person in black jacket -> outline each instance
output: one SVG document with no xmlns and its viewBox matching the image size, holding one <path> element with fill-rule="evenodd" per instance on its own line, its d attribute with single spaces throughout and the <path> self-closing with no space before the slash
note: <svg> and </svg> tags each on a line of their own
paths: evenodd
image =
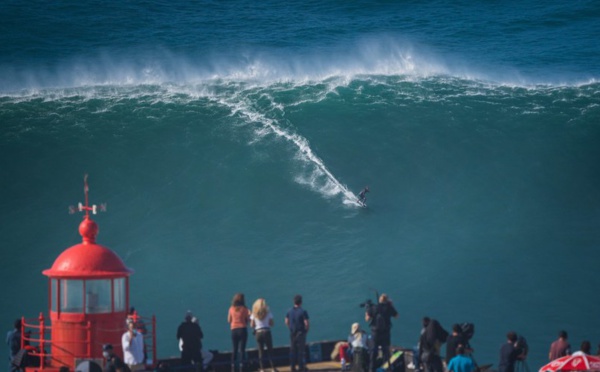
<svg viewBox="0 0 600 372">
<path fill-rule="evenodd" d="M 178 340 L 181 340 L 181 365 L 186 366 L 193 363 L 198 370 L 202 370 L 203 366 L 202 354 L 201 353 L 203 333 L 198 323 L 192 322 L 193 314 L 189 310 L 185 316 L 184 322 L 179 325 L 176 336 Z"/>
<path fill-rule="evenodd" d="M 445 360 L 447 365 L 453 357 L 454 358 L 457 354 L 457 347 L 462 344 L 466 352 L 468 352 L 468 341 L 464 335 L 463 336 L 462 330 L 459 324 L 454 324 L 453 326 L 452 333 L 448 337 L 446 343 L 446 355 Z"/>
<path fill-rule="evenodd" d="M 498 367 L 498 372 L 515 372 L 515 364 L 519 358 L 520 355 L 523 354 L 523 349 L 518 345 L 517 340 L 517 334 L 513 331 L 507 332 L 507 341 L 501 346 L 500 353 L 500 359 Z"/>
<path fill-rule="evenodd" d="M 381 347 L 383 355 L 383 362 L 389 361 L 390 357 L 391 335 L 391 329 L 392 325 L 391 321 L 391 317 L 398 318 L 398 313 L 386 294 L 384 293 L 379 297 L 379 301 L 377 305 L 369 306 L 365 314 L 365 320 L 370 324 L 372 339 L 372 343 L 370 351 L 370 357 L 369 372 L 374 372 L 376 369 L 376 359 L 379 347 Z"/>
<path fill-rule="evenodd" d="M 419 345 L 420 349 L 420 358 L 426 372 L 443 372 L 444 368 L 440 354 L 441 345 L 447 341 L 448 333 L 440 324 L 437 320 L 431 319 L 421 336 Z"/>
</svg>

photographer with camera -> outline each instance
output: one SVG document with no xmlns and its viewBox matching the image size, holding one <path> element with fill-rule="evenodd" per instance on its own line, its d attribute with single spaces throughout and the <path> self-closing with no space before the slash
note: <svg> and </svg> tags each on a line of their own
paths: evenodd
<svg viewBox="0 0 600 372">
<path fill-rule="evenodd" d="M 500 359 L 498 368 L 498 372 L 515 372 L 515 364 L 519 361 L 524 361 L 527 355 L 528 349 L 527 343 L 524 337 L 518 335 L 513 331 L 507 332 L 507 341 L 502 346 L 500 350 Z M 525 364 L 525 370 L 529 370 Z"/>
<path fill-rule="evenodd" d="M 376 363 L 379 347 L 381 347 L 383 355 L 383 361 L 389 361 L 390 357 L 391 335 L 391 317 L 397 318 L 398 314 L 391 301 L 386 294 L 382 294 L 379 298 L 378 304 L 374 305 L 369 301 L 366 303 L 367 307 L 365 315 L 365 319 L 369 324 L 371 329 L 372 341 L 370 352 L 370 357 L 369 372 L 374 372 L 376 369 Z"/>
</svg>

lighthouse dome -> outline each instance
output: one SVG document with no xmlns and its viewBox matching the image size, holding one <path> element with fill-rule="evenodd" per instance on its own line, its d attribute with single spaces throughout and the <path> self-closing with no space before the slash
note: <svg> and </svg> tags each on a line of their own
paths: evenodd
<svg viewBox="0 0 600 372">
<path fill-rule="evenodd" d="M 61 253 L 54 262 L 51 268 L 43 271 L 43 274 L 50 277 L 55 277 L 72 278 L 76 277 L 83 278 L 100 278 L 128 276 L 134 271 L 128 268 L 117 254 L 107 247 L 95 243 L 95 237 L 98 232 L 98 227 L 96 223 L 90 219 L 86 217 L 79 226 L 79 231 L 83 239 L 82 243 L 72 246 Z"/>
</svg>

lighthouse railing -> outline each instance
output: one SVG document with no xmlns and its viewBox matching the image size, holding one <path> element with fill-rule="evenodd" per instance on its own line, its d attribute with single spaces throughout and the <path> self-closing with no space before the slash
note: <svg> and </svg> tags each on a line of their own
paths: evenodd
<svg viewBox="0 0 600 372">
<path fill-rule="evenodd" d="M 95 341 L 90 320 L 76 324 L 72 324 L 70 330 L 80 334 L 79 340 L 61 339 L 57 341 L 52 339 L 52 326 L 47 325 L 44 316 L 40 313 L 39 317 L 27 319 L 22 316 L 21 349 L 27 350 L 27 361 L 30 366 L 39 367 L 41 371 L 46 367 L 55 367 L 63 365 L 74 367 L 78 360 L 84 360 L 101 358 L 101 344 L 110 343 L 106 338 L 108 334 L 122 334 L 122 328 L 111 329 L 95 328 L 102 336 L 97 335 Z M 137 325 L 143 325 L 139 331 L 144 335 L 144 342 L 147 366 L 155 366 L 157 359 L 156 336 L 156 318 L 153 314 L 151 317 L 136 316 Z M 114 343 L 115 348 L 121 348 L 120 343 Z"/>
<path fill-rule="evenodd" d="M 38 366 L 43 370 L 49 362 L 47 361 L 51 358 L 51 354 L 46 351 L 46 347 L 51 344 L 51 327 L 45 325 L 45 320 L 43 315 L 41 312 L 38 318 L 29 320 L 24 317 L 21 320 L 22 324 L 21 345 L 21 349 L 27 351 L 27 363 L 37 367 Z M 33 323 L 37 320 L 38 324 Z"/>
<path fill-rule="evenodd" d="M 52 327 L 46 325 L 44 316 L 41 313 L 37 319 L 27 319 L 22 316 L 22 321 L 21 348 L 27 350 L 27 358 L 26 362 L 28 366 L 39 367 L 40 371 L 49 366 L 65 365 L 75 367 L 73 362 L 77 359 L 88 359 L 92 358 L 91 343 L 92 345 L 91 324 L 89 321 L 75 327 L 85 333 L 85 352 L 77 353 L 70 350 L 69 344 L 76 345 L 81 345 L 80 341 L 70 341 L 61 340 L 60 345 L 52 340 Z M 54 348 L 62 356 L 57 356 L 51 352 Z"/>
</svg>

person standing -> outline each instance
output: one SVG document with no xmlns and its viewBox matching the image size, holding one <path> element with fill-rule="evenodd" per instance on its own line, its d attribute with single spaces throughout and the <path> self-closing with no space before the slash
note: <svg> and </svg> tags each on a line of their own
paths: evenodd
<svg viewBox="0 0 600 372">
<path fill-rule="evenodd" d="M 419 339 L 416 346 L 411 350 L 413 351 L 412 362 L 407 365 L 408 368 L 418 371 L 421 369 L 420 363 L 421 357 L 420 359 L 421 347 L 421 338 L 425 332 L 430 320 L 429 316 L 422 317 L 422 327 L 420 333 Z"/>
<path fill-rule="evenodd" d="M 455 352 L 456 354 L 450 361 L 447 366 L 448 372 L 471 372 L 475 369 L 475 365 L 472 359 L 464 354 L 465 352 L 465 346 L 460 343 L 457 347 Z"/>
<path fill-rule="evenodd" d="M 500 353 L 500 359 L 498 367 L 498 372 L 515 372 L 515 364 L 518 359 L 519 355 L 523 352 L 521 349 L 517 347 L 517 334 L 513 331 L 507 332 L 507 341 L 501 346 Z"/>
<path fill-rule="evenodd" d="M 203 362 L 201 353 L 203 333 L 198 323 L 193 321 L 193 316 L 192 312 L 188 310 L 185 315 L 184 320 L 178 327 L 176 336 L 180 343 L 181 355 L 181 363 L 184 367 L 192 364 L 196 365 L 197 369 L 202 370 Z"/>
<path fill-rule="evenodd" d="M 245 298 L 243 293 L 238 293 L 233 296 L 231 307 L 230 305 L 227 319 L 230 324 L 233 349 L 231 362 L 232 366 L 232 372 L 236 372 L 236 365 L 239 357 L 239 371 L 242 371 L 244 367 L 245 351 L 248 335 L 247 330 L 247 326 L 249 322 L 250 315 L 250 311 L 245 305 Z"/>
<path fill-rule="evenodd" d="M 305 359 L 306 336 L 309 329 L 309 317 L 307 312 L 302 307 L 302 295 L 295 295 L 293 301 L 294 305 L 288 312 L 285 318 L 285 322 L 290 331 L 290 359 L 291 371 L 294 372 L 298 371 L 302 372 L 306 372 Z M 298 369 L 295 368 L 297 364 Z"/>
<path fill-rule="evenodd" d="M 124 361 L 132 372 L 143 370 L 145 368 L 144 363 L 144 342 L 143 335 L 135 329 L 135 323 L 132 318 L 127 318 L 127 324 L 128 330 L 122 335 L 122 344 L 124 359 Z"/>
<path fill-rule="evenodd" d="M 419 346 L 420 344 L 420 356 L 425 372 L 443 372 L 444 370 L 442 359 L 440 355 L 441 345 L 445 343 L 448 337 L 448 333 L 435 318 L 430 320 L 421 336 Z"/>
<path fill-rule="evenodd" d="M 114 349 L 112 344 L 104 344 L 103 347 L 103 357 L 105 358 L 106 362 L 104 367 L 103 372 L 127 372 L 127 368 L 123 361 L 114 353 Z"/>
<path fill-rule="evenodd" d="M 274 324 L 274 318 L 265 300 L 259 297 L 254 303 L 252 307 L 252 313 L 250 318 L 251 326 L 254 330 L 256 342 L 257 342 L 260 372 L 264 372 L 264 361 L 265 347 L 266 349 L 266 356 L 272 368 L 273 372 L 277 372 L 277 371 L 272 360 L 272 352 L 273 346 L 271 328 Z"/>
<path fill-rule="evenodd" d="M 549 361 L 552 361 L 556 359 L 570 354 L 571 352 L 570 348 L 570 344 L 568 341 L 568 336 L 566 331 L 562 330 L 559 333 L 559 338 L 552 343 L 550 348 L 549 355 Z"/>
<path fill-rule="evenodd" d="M 384 292 L 379 298 L 378 304 L 376 305 L 369 306 L 365 314 L 365 319 L 369 324 L 371 329 L 372 343 L 370 353 L 370 360 L 369 371 L 374 372 L 376 369 L 376 363 L 379 347 L 382 349 L 384 363 L 389 361 L 390 357 L 391 335 L 391 317 L 398 318 L 398 314 L 392 302 Z"/>
<path fill-rule="evenodd" d="M 9 371 L 13 371 L 19 369 L 13 365 L 13 361 L 15 357 L 21 348 L 21 342 L 22 324 L 21 319 L 16 319 L 14 322 L 14 328 L 7 333 L 6 342 L 8 346 L 9 350 Z"/>
<path fill-rule="evenodd" d="M 448 337 L 446 343 L 446 355 L 445 360 L 447 365 L 457 354 L 457 349 L 459 345 L 463 345 L 463 352 L 464 352 L 467 342 L 462 332 L 462 330 L 459 324 L 454 324 L 453 326 L 452 333 Z"/>
</svg>

